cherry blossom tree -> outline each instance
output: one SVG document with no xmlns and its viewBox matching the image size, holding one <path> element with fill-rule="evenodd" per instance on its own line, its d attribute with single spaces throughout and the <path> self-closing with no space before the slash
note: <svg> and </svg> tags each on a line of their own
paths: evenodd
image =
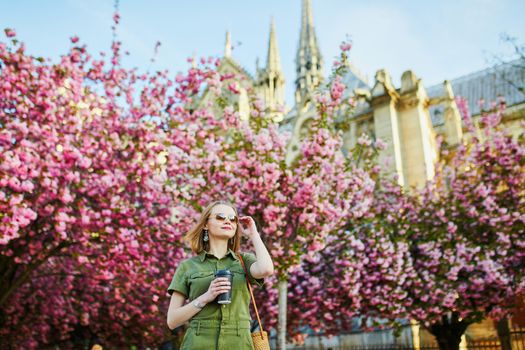
<svg viewBox="0 0 525 350">
<path fill-rule="evenodd" d="M 289 294 L 290 312 L 289 333 L 299 342 L 304 340 L 305 332 L 332 336 L 359 326 L 365 331 L 389 326 L 399 330 L 403 320 L 416 320 L 434 335 L 442 349 L 457 349 L 462 335 L 468 326 L 487 317 L 498 319 L 510 314 L 516 296 L 523 292 L 524 247 L 520 238 L 524 232 L 524 166 L 525 140 L 524 135 L 514 139 L 500 124 L 503 109 L 493 106 L 495 111 L 483 115 L 480 120 L 481 131 L 475 128 L 463 101 L 459 101 L 470 137 L 457 149 L 441 146 L 441 162 L 437 165 L 437 176 L 420 191 L 406 191 L 398 185 L 395 178 L 377 177 L 378 168 L 371 164 L 365 166 L 376 183 L 370 210 L 355 220 L 349 221 L 345 228 L 331 233 L 324 248 L 312 255 L 303 255 L 301 267 L 290 276 L 291 290 Z M 360 151 L 370 152 L 371 148 L 361 148 L 370 142 L 362 138 Z M 368 154 L 364 159 L 373 160 L 375 156 Z"/>
<path fill-rule="evenodd" d="M 175 213 L 184 213 L 185 207 L 178 210 L 180 197 L 187 195 L 180 187 L 176 191 L 166 177 L 184 171 L 187 158 L 172 141 L 177 139 L 177 128 L 167 132 L 164 124 L 154 120 L 163 114 L 174 115 L 174 111 L 164 111 L 169 102 L 184 101 L 182 91 L 191 91 L 192 87 L 180 84 L 178 91 L 164 74 L 141 75 L 120 66 L 120 44 L 115 42 L 110 60 L 93 60 L 76 38 L 72 38 L 72 49 L 55 64 L 27 54 L 24 45 L 17 40 L 13 30 L 5 30 L 12 43 L 0 43 L 0 148 L 0 203 L 2 219 L 0 223 L 0 304 L 2 308 L 0 335 L 3 343 L 25 348 L 61 342 L 67 347 L 71 336 L 85 331 L 114 346 L 154 344 L 163 333 L 157 326 L 165 316 L 159 308 L 165 285 L 153 282 L 166 280 L 165 261 L 175 262 L 185 256 L 180 241 L 182 229 L 192 218 L 181 214 L 174 220 Z"/>
<path fill-rule="evenodd" d="M 462 335 L 468 326 L 487 317 L 498 319 L 509 314 L 516 296 L 524 291 L 525 246 L 522 239 L 525 228 L 524 204 L 525 200 L 525 140 L 523 134 L 518 138 L 513 138 L 500 125 L 502 111 L 498 111 L 481 116 L 482 132 L 476 131 L 468 114 L 464 113 L 464 121 L 470 131 L 470 138 L 453 151 L 442 148 L 442 161 L 438 164 L 436 177 L 420 191 L 404 192 L 394 184 L 384 180 L 382 187 L 377 191 L 367 225 L 357 228 L 349 234 L 349 249 L 343 254 L 345 269 L 344 278 L 347 297 L 358 313 L 373 318 L 387 319 L 395 325 L 398 319 L 414 319 L 435 336 L 441 349 L 457 349 Z"/>
<path fill-rule="evenodd" d="M 294 270 L 290 277 L 289 307 L 291 316 L 288 326 L 288 332 L 296 342 L 303 343 L 306 333 L 313 333 L 326 336 L 335 335 L 354 330 L 356 325 L 356 318 L 360 316 L 358 300 L 353 285 L 344 277 L 347 270 L 351 265 L 346 256 L 348 250 L 352 243 L 351 237 L 354 230 L 363 225 L 369 225 L 377 200 L 377 188 L 380 180 L 379 175 L 380 168 L 375 161 L 379 153 L 385 146 L 381 140 L 373 141 L 362 135 L 350 153 L 350 161 L 366 173 L 375 184 L 374 194 L 366 212 L 348 215 L 348 220 L 338 229 L 330 233 L 323 248 L 311 254 L 306 254 L 302 256 L 300 268 Z"/>
</svg>

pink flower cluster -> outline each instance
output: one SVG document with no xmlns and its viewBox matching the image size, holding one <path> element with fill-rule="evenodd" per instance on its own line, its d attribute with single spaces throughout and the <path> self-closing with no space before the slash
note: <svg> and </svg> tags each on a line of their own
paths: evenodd
<svg viewBox="0 0 525 350">
<path fill-rule="evenodd" d="M 20 348 L 34 348 L 66 341 L 77 327 L 88 329 L 100 339 L 117 347 L 132 343 L 142 346 L 155 343 L 164 332 L 156 326 L 164 319 L 163 302 L 158 296 L 165 294 L 165 285 L 151 282 L 170 279 L 167 267 L 185 256 L 180 238 L 192 217 L 179 206 L 189 192 L 168 181 L 168 175 L 176 179 L 183 177 L 190 166 L 186 155 L 172 151 L 187 134 L 177 129 L 165 129 L 169 122 L 166 118 L 177 110 L 175 105 L 166 112 L 166 106 L 175 98 L 168 95 L 168 87 L 175 86 L 162 74 L 146 77 L 116 66 L 105 68 L 104 62 L 92 60 L 83 47 L 75 47 L 56 64 L 46 63 L 26 54 L 23 44 L 0 45 L 1 82 L 0 97 L 0 147 L 2 151 L 0 158 L 0 256 L 3 265 L 0 301 L 5 316 L 0 327 L 0 342 L 14 344 Z M 180 213 L 180 220 L 175 220 L 173 211 Z M 204 80 L 204 72 L 194 79 Z M 162 116 L 162 123 L 152 120 Z"/>
</svg>

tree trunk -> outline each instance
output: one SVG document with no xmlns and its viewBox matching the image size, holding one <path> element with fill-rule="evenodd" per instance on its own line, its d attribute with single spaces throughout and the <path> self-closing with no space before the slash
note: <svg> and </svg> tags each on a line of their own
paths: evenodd
<svg viewBox="0 0 525 350">
<path fill-rule="evenodd" d="M 3 307 L 5 303 L 7 303 L 8 299 L 16 290 L 30 279 L 32 273 L 45 263 L 49 258 L 58 254 L 64 248 L 74 244 L 70 242 L 61 242 L 55 247 L 48 251 L 46 255 L 40 260 L 34 261 L 27 265 L 22 271 L 17 271 L 19 266 L 10 258 L 5 261 L 2 261 L 2 265 L 7 266 L 0 276 L 0 280 L 2 283 L 0 286 L 0 307 Z"/>
<path fill-rule="evenodd" d="M 509 328 L 508 319 L 504 318 L 497 322 L 497 331 L 501 346 L 501 350 L 511 350 L 512 348 L 511 343 L 510 332 Z"/>
<path fill-rule="evenodd" d="M 278 325 L 277 350 L 286 350 L 286 332 L 287 324 L 286 326 L 287 318 L 287 296 L 288 280 L 280 280 L 278 283 L 278 290 L 279 294 L 278 301 L 279 306 L 278 321 Z"/>
<path fill-rule="evenodd" d="M 433 325 L 428 328 L 429 332 L 434 335 L 439 346 L 440 350 L 459 350 L 459 346 L 461 342 L 461 338 L 470 323 L 468 323 L 462 320 L 460 321 L 457 313 L 450 313 L 452 314 L 442 316 L 442 322 Z"/>
</svg>

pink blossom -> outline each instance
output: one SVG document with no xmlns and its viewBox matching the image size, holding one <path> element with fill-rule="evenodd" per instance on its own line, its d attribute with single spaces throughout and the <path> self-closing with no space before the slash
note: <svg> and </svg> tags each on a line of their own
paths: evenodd
<svg viewBox="0 0 525 350">
<path fill-rule="evenodd" d="M 13 29 L 7 28 L 5 29 L 4 30 L 4 31 L 7 37 L 10 38 L 14 37 L 16 36 L 16 32 Z"/>
<path fill-rule="evenodd" d="M 342 42 L 340 46 L 340 50 L 345 52 L 350 50 L 352 47 L 352 43 L 350 42 Z"/>
</svg>

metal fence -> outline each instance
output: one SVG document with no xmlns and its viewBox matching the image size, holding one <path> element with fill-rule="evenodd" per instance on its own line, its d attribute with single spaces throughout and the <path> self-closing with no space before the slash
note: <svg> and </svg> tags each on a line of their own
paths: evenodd
<svg viewBox="0 0 525 350">
<path fill-rule="evenodd" d="M 512 350 L 525 350 L 525 328 L 514 328 L 510 330 L 511 346 Z"/>
<path fill-rule="evenodd" d="M 486 340 L 473 340 L 467 341 L 467 350 L 501 350 L 502 348 L 498 339 L 490 339 Z M 418 348 L 421 350 L 439 350 L 439 346 L 436 344 L 423 344 Z"/>
<path fill-rule="evenodd" d="M 387 344 L 383 345 L 343 346 L 336 345 L 332 346 L 294 346 L 292 350 L 415 350 L 412 346 L 401 345 L 397 344 Z M 495 338 L 490 339 L 476 340 L 471 340 L 467 339 L 467 350 L 500 350 L 504 349 L 499 339 Z M 525 328 L 514 328 L 510 330 L 509 339 L 510 350 L 525 350 Z M 421 344 L 418 350 L 439 350 L 437 343 L 432 343 L 430 344 Z"/>
<path fill-rule="evenodd" d="M 499 340 L 493 339 L 495 340 L 488 340 L 472 341 L 467 343 L 467 347 L 468 349 L 479 350 L 501 350 L 501 345 Z"/>
</svg>

